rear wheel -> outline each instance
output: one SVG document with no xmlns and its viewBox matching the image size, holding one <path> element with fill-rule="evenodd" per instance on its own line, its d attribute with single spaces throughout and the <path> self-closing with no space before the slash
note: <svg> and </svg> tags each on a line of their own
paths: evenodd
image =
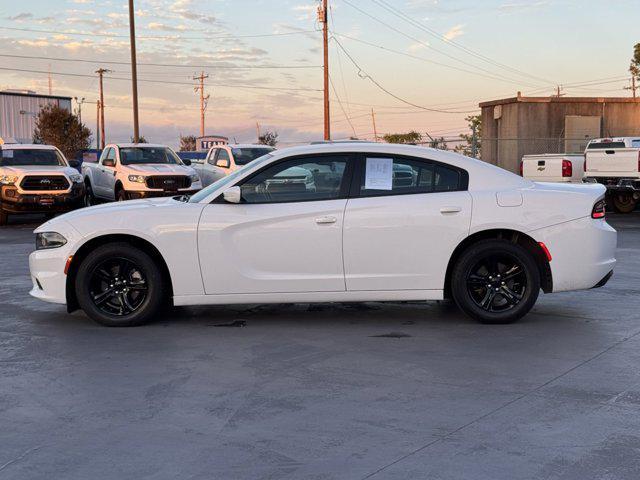
<svg viewBox="0 0 640 480">
<path fill-rule="evenodd" d="M 460 309 L 470 316 L 483 323 L 492 324 L 504 324 L 514 322 L 528 313 L 536 302 L 540 288 L 540 274 L 533 256 L 521 246 L 501 239 L 490 239 L 478 242 L 464 251 L 456 263 L 452 273 L 451 287 L 453 298 Z"/>
<path fill-rule="evenodd" d="M 84 206 L 89 207 L 97 204 L 97 201 L 94 195 L 91 184 L 87 183 L 85 186 Z"/>
<path fill-rule="evenodd" d="M 126 243 L 113 243 L 96 248 L 80 264 L 77 274 L 75 284 L 79 305 L 90 318 L 105 326 L 135 326 L 149 322 L 161 307 L 164 294 L 164 283 L 160 269 L 153 259 L 144 252 Z"/>
<path fill-rule="evenodd" d="M 616 212 L 621 213 L 630 213 L 635 210 L 637 202 L 634 198 L 632 194 L 628 193 L 616 193 L 611 196 L 612 200 L 613 206 Z"/>
</svg>

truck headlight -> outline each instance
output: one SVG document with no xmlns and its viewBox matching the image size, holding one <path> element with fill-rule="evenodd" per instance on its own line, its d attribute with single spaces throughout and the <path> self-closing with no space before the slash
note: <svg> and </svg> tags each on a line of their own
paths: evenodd
<svg viewBox="0 0 640 480">
<path fill-rule="evenodd" d="M 200 178 L 198 174 L 193 174 L 189 176 L 192 183 L 196 183 L 200 181 Z"/>
<path fill-rule="evenodd" d="M 67 243 L 66 238 L 60 234 L 56 232 L 42 232 L 36 234 L 36 250 L 40 250 L 47 249 L 57 248 L 61 247 Z"/>
<path fill-rule="evenodd" d="M 129 174 L 128 179 L 130 182 L 141 183 L 145 183 L 146 179 L 146 177 L 142 175 L 130 175 Z"/>
<path fill-rule="evenodd" d="M 0 184 L 5 185 L 13 185 L 17 182 L 18 178 L 18 176 L 12 175 L 3 175 L 1 176 L 0 177 Z"/>
<path fill-rule="evenodd" d="M 83 176 L 79 174 L 73 174 L 69 177 L 73 183 L 82 183 L 83 181 Z"/>
</svg>

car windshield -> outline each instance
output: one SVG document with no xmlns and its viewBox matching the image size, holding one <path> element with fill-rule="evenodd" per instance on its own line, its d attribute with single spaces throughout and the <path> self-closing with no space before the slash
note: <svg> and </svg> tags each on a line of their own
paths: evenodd
<svg viewBox="0 0 640 480">
<path fill-rule="evenodd" d="M 274 150 L 273 148 L 267 147 L 248 147 L 246 148 L 232 148 L 232 152 L 236 165 L 245 165 L 260 157 L 269 153 Z"/>
<path fill-rule="evenodd" d="M 245 174 L 245 169 L 239 169 L 211 184 L 190 197 L 189 202 L 194 203 L 198 203 L 215 191 L 223 187 L 231 185 L 239 177 Z M 253 163 L 252 166 L 258 166 L 269 160 L 273 156 L 270 154 L 262 156 Z"/>
<path fill-rule="evenodd" d="M 66 162 L 57 150 L 51 149 L 6 149 L 4 148 L 0 150 L 0 166 L 67 166 Z"/>
<path fill-rule="evenodd" d="M 606 149 L 625 148 L 625 144 L 624 141 L 612 141 L 610 142 L 604 142 L 590 143 L 587 148 L 588 149 Z"/>
<path fill-rule="evenodd" d="M 124 148 L 120 148 L 120 160 L 123 165 L 150 164 L 183 164 L 179 158 L 171 149 L 164 147 L 126 147 Z"/>
</svg>

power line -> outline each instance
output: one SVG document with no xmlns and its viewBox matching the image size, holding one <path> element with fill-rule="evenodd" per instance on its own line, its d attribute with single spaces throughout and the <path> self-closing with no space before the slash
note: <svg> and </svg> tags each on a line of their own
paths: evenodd
<svg viewBox="0 0 640 480">
<path fill-rule="evenodd" d="M 470 111 L 454 111 L 430 108 L 413 103 L 391 92 L 385 88 L 372 77 L 362 69 L 349 53 L 344 48 L 337 38 L 333 37 L 339 47 L 358 70 L 358 76 L 363 79 L 367 79 L 370 81 L 383 92 L 401 102 L 419 109 L 432 112 L 454 114 L 476 113 L 478 109 Z"/>
<path fill-rule="evenodd" d="M 197 69 L 198 68 L 213 68 L 236 69 L 306 69 L 321 68 L 321 66 L 314 66 L 302 65 L 298 66 L 292 65 L 252 65 L 248 66 L 228 65 L 202 64 L 194 65 L 139 62 L 137 64 L 141 66 L 173 67 Z M 31 59 L 70 62 L 97 64 L 122 65 L 128 66 L 131 63 L 122 61 L 106 61 L 87 59 L 77 59 L 56 57 L 36 56 L 12 54 L 0 54 L 0 57 L 22 59 Z"/>
<path fill-rule="evenodd" d="M 330 75 L 329 79 L 331 87 L 335 95 L 339 105 L 347 121 L 353 132 L 355 138 L 356 136 L 357 138 L 357 134 L 352 122 L 344 108 L 344 107 L 339 97 L 334 84 Z"/>
<path fill-rule="evenodd" d="M 207 40 L 226 39 L 253 38 L 274 37 L 295 35 L 317 33 L 317 30 L 298 30 L 290 32 L 283 32 L 267 34 L 259 34 L 239 35 L 229 34 L 221 35 L 184 37 L 178 34 L 174 35 L 145 35 L 137 36 L 138 39 L 161 39 L 174 40 L 178 39 L 183 40 Z M 102 33 L 96 32 L 95 33 L 49 30 L 18 27 L 14 27 L 0 26 L 0 29 L 14 31 L 18 31 L 38 33 L 44 33 L 61 35 L 78 36 L 100 37 L 117 38 L 128 38 L 129 36 L 125 34 Z"/>
</svg>

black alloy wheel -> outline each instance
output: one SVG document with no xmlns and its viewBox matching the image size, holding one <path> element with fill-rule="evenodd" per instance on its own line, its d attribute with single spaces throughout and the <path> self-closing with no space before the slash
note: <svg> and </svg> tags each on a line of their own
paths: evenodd
<svg viewBox="0 0 640 480">
<path fill-rule="evenodd" d="M 469 271 L 466 281 L 468 294 L 477 306 L 488 312 L 503 312 L 517 306 L 523 299 L 527 289 L 527 277 L 522 263 L 516 258 L 508 254 L 494 254 L 486 257 L 477 262 Z"/>
<path fill-rule="evenodd" d="M 127 258 L 114 258 L 103 261 L 94 267 L 89 277 L 89 290 L 94 306 L 105 314 L 123 317 L 132 314 L 143 305 L 148 293 L 148 286 L 145 273 L 140 267 Z"/>
</svg>

